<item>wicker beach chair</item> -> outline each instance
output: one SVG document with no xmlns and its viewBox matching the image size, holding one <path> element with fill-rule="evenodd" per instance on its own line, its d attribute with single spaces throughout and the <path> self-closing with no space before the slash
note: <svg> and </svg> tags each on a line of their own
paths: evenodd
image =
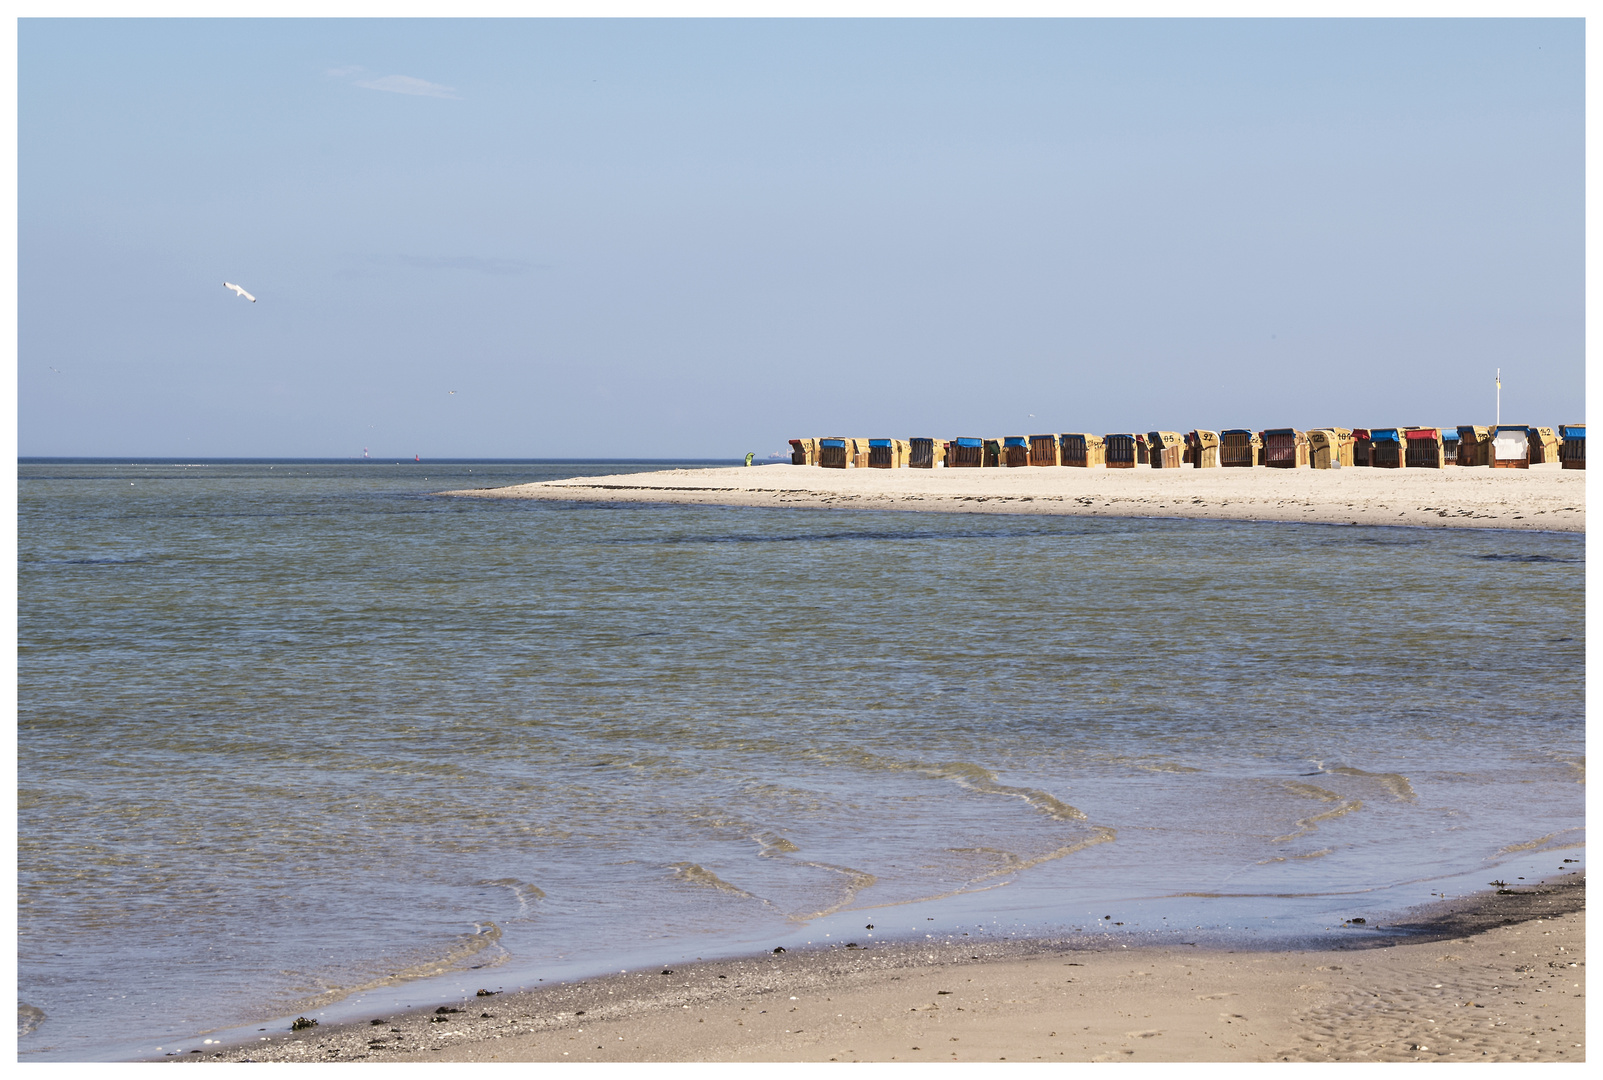
<svg viewBox="0 0 1603 1080">
<path fill-rule="evenodd" d="M 1445 450 L 1440 428 L 1410 427 L 1404 429 L 1406 464 L 1408 468 L 1426 468 L 1439 469 L 1445 466 Z"/>
<path fill-rule="evenodd" d="M 1148 459 L 1152 469 L 1166 468 L 1179 469 L 1182 465 L 1185 452 L 1185 436 L 1178 432 L 1168 431 L 1152 431 L 1147 433 Z"/>
<path fill-rule="evenodd" d="M 1263 434 L 1263 462 L 1266 467 L 1281 468 L 1299 468 L 1308 466 L 1308 440 L 1305 433 L 1296 429 L 1268 429 Z"/>
<path fill-rule="evenodd" d="M 1403 468 L 1407 466 L 1402 430 L 1397 428 L 1369 429 L 1370 465 L 1375 468 Z"/>
<path fill-rule="evenodd" d="M 1491 466 L 1491 445 L 1492 431 L 1490 427 L 1482 426 L 1462 425 L 1457 427 L 1459 444 L 1456 464 L 1461 467 Z"/>
<path fill-rule="evenodd" d="M 1102 436 L 1086 433 L 1065 433 L 1060 436 L 1061 461 L 1064 466 L 1087 468 L 1092 467 L 1103 467 L 1105 463 L 1105 445 Z"/>
<path fill-rule="evenodd" d="M 1196 429 L 1186 434 L 1189 463 L 1195 468 L 1206 468 L 1219 467 L 1220 436 L 1218 432 L 1204 429 Z"/>
<path fill-rule="evenodd" d="M 1369 429 L 1353 429 L 1353 464 L 1362 467 L 1367 467 L 1371 464 L 1370 455 L 1370 434 Z"/>
<path fill-rule="evenodd" d="M 1562 469 L 1585 469 L 1585 425 L 1566 425 L 1559 428 L 1559 434 L 1561 438 L 1560 458 Z"/>
<path fill-rule="evenodd" d="M 844 469 L 849 467 L 850 446 L 851 440 L 844 437 L 827 437 L 819 440 L 818 451 L 818 465 L 824 468 Z"/>
<path fill-rule="evenodd" d="M 1351 430 L 1332 427 L 1307 430 L 1309 466 L 1314 469 L 1338 469 L 1353 465 L 1353 442 Z"/>
<path fill-rule="evenodd" d="M 1528 469 L 1530 462 L 1530 427 L 1525 425 L 1498 425 L 1492 435 L 1491 464 L 1492 468 L 1507 468 Z"/>
<path fill-rule="evenodd" d="M 1558 462 L 1560 459 L 1559 452 L 1561 440 L 1554 428 L 1537 426 L 1530 429 L 1529 442 L 1529 464 L 1541 464 Z"/>
<path fill-rule="evenodd" d="M 980 438 L 958 437 L 951 441 L 951 450 L 947 466 L 958 468 L 976 468 L 983 467 L 984 440 Z"/>
<path fill-rule="evenodd" d="M 1262 464 L 1262 439 L 1250 429 L 1226 429 L 1221 434 L 1219 459 L 1221 467 L 1254 467 Z"/>
<path fill-rule="evenodd" d="M 1137 464 L 1138 450 L 1137 436 L 1133 433 L 1110 433 L 1103 437 L 1105 452 L 1105 468 L 1135 468 Z"/>
</svg>

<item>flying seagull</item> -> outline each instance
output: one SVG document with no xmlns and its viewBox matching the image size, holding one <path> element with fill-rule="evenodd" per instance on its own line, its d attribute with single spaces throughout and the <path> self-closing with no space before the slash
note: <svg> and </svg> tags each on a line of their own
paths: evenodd
<svg viewBox="0 0 1603 1080">
<path fill-rule="evenodd" d="M 238 296 L 249 300 L 254 303 L 257 299 L 242 287 L 225 281 L 224 286 L 234 291 Z"/>
</svg>

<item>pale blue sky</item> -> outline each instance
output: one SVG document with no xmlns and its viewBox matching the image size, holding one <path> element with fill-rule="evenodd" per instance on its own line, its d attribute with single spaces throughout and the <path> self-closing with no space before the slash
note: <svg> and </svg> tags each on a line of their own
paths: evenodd
<svg viewBox="0 0 1603 1080">
<path fill-rule="evenodd" d="M 1283 426 L 1487 423 L 1493 368 L 1504 369 L 1504 421 L 1555 424 L 1583 417 L 1584 34 L 1582 21 L 22 21 L 19 36 L 20 454 L 343 456 L 717 456 L 778 452 L 793 435 L 898 436 Z M 257 295 L 253 305 L 222 288 L 224 278 Z"/>
</svg>

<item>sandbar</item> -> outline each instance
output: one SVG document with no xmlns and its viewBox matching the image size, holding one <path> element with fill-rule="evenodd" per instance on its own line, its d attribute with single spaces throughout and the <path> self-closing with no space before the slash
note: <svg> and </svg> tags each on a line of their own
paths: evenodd
<svg viewBox="0 0 1603 1080">
<path fill-rule="evenodd" d="M 1250 468 L 1192 469 L 1033 467 L 1006 469 L 830 469 L 784 464 L 743 467 L 683 469 L 575 478 L 503 487 L 443 492 L 450 496 L 595 502 L 639 502 L 742 506 L 1237 520 L 1333 524 L 1522 529 L 1585 532 L 1585 473 L 1548 463 L 1526 469 L 1446 468 L 1440 470 L 1352 468 L 1334 470 Z"/>
</svg>

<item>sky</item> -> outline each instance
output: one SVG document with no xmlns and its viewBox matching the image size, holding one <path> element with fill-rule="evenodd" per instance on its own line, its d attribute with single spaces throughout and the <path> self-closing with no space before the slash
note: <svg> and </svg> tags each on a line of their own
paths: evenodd
<svg viewBox="0 0 1603 1080">
<path fill-rule="evenodd" d="M 374 457 L 766 458 L 797 436 L 893 437 L 1493 422 L 1496 369 L 1502 369 L 1504 422 L 1554 425 L 1584 419 L 1584 30 L 1582 20 L 23 20 L 18 31 L 18 453 L 24 456 Z"/>
</svg>

